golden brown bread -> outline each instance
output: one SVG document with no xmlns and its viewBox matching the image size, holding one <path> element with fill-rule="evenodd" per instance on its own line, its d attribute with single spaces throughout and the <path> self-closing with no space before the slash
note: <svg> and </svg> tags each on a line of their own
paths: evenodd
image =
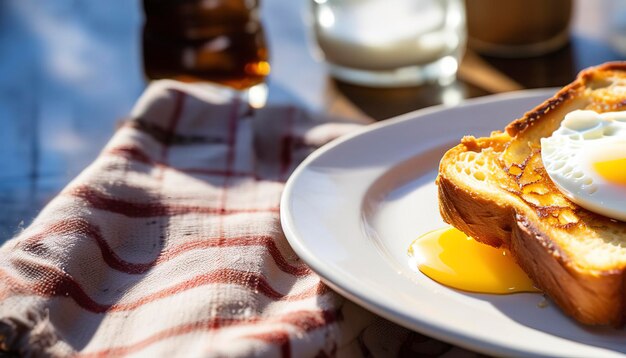
<svg viewBox="0 0 626 358">
<path fill-rule="evenodd" d="M 626 224 L 588 211 L 571 202 L 558 191 L 546 173 L 541 158 L 540 138 L 550 136 L 568 112 L 578 109 L 592 109 L 598 112 L 626 110 L 626 62 L 603 64 L 581 72 L 575 81 L 561 90 L 551 98 L 507 126 L 505 132 L 495 132 L 488 138 L 464 137 L 460 144 L 449 150 L 441 160 L 437 181 L 441 214 L 445 221 L 484 243 L 508 248 L 522 268 L 542 291 L 548 294 L 566 313 L 582 323 L 619 326 L 623 324 L 626 313 Z"/>
</svg>

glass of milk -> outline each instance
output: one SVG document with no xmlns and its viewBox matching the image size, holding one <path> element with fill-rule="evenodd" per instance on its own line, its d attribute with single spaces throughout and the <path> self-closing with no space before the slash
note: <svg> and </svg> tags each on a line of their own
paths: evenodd
<svg viewBox="0 0 626 358">
<path fill-rule="evenodd" d="M 313 30 L 318 47 L 333 76 L 350 83 L 379 87 L 392 87 L 417 85 L 427 82 L 438 82 L 444 85 L 454 80 L 466 40 L 464 0 L 312 0 Z"/>
</svg>

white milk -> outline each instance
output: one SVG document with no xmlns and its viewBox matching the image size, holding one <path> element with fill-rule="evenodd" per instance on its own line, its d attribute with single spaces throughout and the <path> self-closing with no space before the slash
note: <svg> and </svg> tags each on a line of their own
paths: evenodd
<svg viewBox="0 0 626 358">
<path fill-rule="evenodd" d="M 318 44 L 324 55 L 326 60 L 333 64 L 354 69 L 374 71 L 384 71 L 403 67 L 428 64 L 448 55 L 453 55 L 464 42 L 464 9 L 459 0 L 316 0 L 313 2 L 315 21 L 315 32 Z"/>
</svg>

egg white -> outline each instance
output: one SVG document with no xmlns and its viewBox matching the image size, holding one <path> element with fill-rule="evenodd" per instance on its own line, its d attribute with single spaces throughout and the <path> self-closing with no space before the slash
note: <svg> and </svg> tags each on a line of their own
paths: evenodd
<svg viewBox="0 0 626 358">
<path fill-rule="evenodd" d="M 580 110 L 567 114 L 560 126 L 550 137 L 541 139 L 541 153 L 544 166 L 548 174 L 559 190 L 571 200 L 582 207 L 592 211 L 614 219 L 626 221 L 626 187 L 608 181 L 598 174 L 593 166 L 596 162 L 615 159 L 626 158 L 626 111 L 616 112 L 610 112 L 599 114 L 594 111 Z"/>
</svg>

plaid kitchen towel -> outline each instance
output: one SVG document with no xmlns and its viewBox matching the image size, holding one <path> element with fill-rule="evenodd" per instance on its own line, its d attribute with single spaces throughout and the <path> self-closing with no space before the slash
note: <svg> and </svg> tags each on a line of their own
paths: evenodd
<svg viewBox="0 0 626 358">
<path fill-rule="evenodd" d="M 31 225 L 0 249 L 0 351 L 25 356 L 253 356 L 396 356 L 417 354 L 424 356 L 470 356 L 474 354 L 406 330 L 374 315 L 334 293 L 292 252 L 280 228 L 278 204 L 284 182 L 295 166 L 316 147 L 358 126 L 350 123 L 323 123 L 312 120 L 306 112 L 292 107 L 269 107 L 254 110 L 235 98 L 228 98 L 215 87 L 160 81 L 149 86 L 127 120 L 95 161 L 43 209 Z"/>
</svg>

